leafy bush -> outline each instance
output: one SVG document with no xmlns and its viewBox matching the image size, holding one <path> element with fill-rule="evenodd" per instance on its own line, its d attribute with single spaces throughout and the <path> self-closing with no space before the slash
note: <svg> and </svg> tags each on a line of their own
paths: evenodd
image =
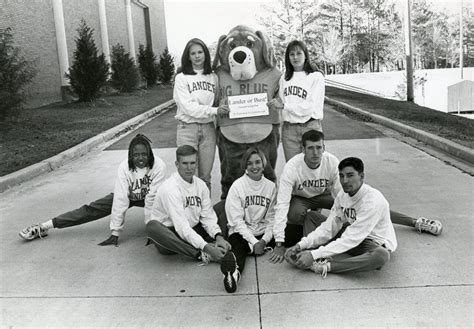
<svg viewBox="0 0 474 329">
<path fill-rule="evenodd" d="M 27 60 L 20 54 L 20 49 L 13 46 L 13 36 L 11 28 L 7 28 L 5 29 L 0 29 L 0 115 L 4 116 L 8 110 L 16 109 L 21 106 L 25 99 L 25 94 L 24 87 L 31 82 L 37 72 L 34 63 Z"/>
<path fill-rule="evenodd" d="M 139 67 L 141 74 L 145 80 L 148 86 L 151 86 L 155 84 L 158 78 L 159 72 L 159 65 L 157 62 L 157 58 L 152 49 L 147 44 L 146 49 L 144 45 L 140 44 L 139 47 L 139 52 L 138 59 Z"/>
<path fill-rule="evenodd" d="M 81 25 L 77 30 L 79 37 L 75 40 L 76 46 L 74 53 L 73 63 L 66 76 L 70 81 L 72 91 L 78 96 L 80 101 L 91 101 L 100 95 L 102 88 L 106 86 L 107 81 L 109 74 L 109 64 L 106 62 L 104 54 L 98 55 L 98 53 L 93 36 L 93 29 L 87 26 L 85 21 L 81 19 Z"/>
<path fill-rule="evenodd" d="M 112 75 L 111 76 L 111 85 L 120 92 L 129 92 L 137 88 L 139 80 L 139 74 L 138 70 L 134 61 L 130 56 L 130 54 L 126 52 L 123 46 L 119 44 L 112 47 L 111 62 Z"/>
<path fill-rule="evenodd" d="M 175 69 L 174 62 L 174 60 L 170 53 L 169 54 L 168 48 L 165 48 L 163 52 L 160 56 L 159 67 L 160 65 L 160 72 L 159 77 L 162 83 L 169 83 L 173 77 Z"/>
</svg>

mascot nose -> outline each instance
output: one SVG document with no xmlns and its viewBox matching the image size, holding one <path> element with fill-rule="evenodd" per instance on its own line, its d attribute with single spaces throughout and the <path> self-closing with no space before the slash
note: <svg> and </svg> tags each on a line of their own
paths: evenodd
<svg viewBox="0 0 474 329">
<path fill-rule="evenodd" d="M 245 61 L 246 57 L 247 56 L 245 52 L 241 51 L 236 51 L 233 56 L 234 60 L 240 64 L 241 64 Z"/>
</svg>

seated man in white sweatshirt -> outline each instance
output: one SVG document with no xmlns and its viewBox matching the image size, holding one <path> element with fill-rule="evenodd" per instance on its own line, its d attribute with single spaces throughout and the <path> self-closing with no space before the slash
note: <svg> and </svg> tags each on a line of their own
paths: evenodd
<svg viewBox="0 0 474 329">
<path fill-rule="evenodd" d="M 338 165 L 340 182 L 343 190 L 338 193 L 327 219 L 321 214 L 316 214 L 323 221 L 321 225 L 295 245 L 287 250 L 285 254 L 285 260 L 296 267 L 303 269 L 309 269 L 325 277 L 329 272 L 336 273 L 368 271 L 379 269 L 390 259 L 390 254 L 398 247 L 394 229 L 390 217 L 389 203 L 379 191 L 364 183 L 364 165 L 361 159 L 350 157 L 341 161 Z M 347 258 L 335 257 L 343 253 L 348 254 Z"/>
<path fill-rule="evenodd" d="M 146 223 L 147 234 L 149 243 L 153 243 L 161 254 L 172 254 L 179 253 L 201 261 L 207 264 L 211 261 L 220 262 L 225 253 L 231 248 L 230 244 L 223 238 L 221 229 L 218 224 L 217 217 L 211 204 L 210 193 L 204 181 L 195 176 L 197 161 L 197 150 L 188 145 L 182 145 L 176 149 L 176 163 L 177 171 L 163 183 L 157 191 L 150 218 Z"/>
<path fill-rule="evenodd" d="M 314 130 L 309 130 L 302 135 L 302 153 L 291 158 L 286 164 L 280 177 L 275 211 L 274 232 L 274 238 L 277 243 L 269 261 L 276 263 L 284 260 L 285 247 L 291 247 L 303 237 L 311 232 L 320 224 L 318 219 L 314 217 L 316 212 L 309 210 L 326 209 L 331 209 L 335 198 L 341 190 L 338 167 L 339 159 L 325 150 L 324 133 Z M 439 221 L 421 217 L 417 219 L 407 215 L 391 210 L 390 215 L 392 223 L 416 228 L 420 232 L 427 232 L 438 236 L 442 230 L 442 225 Z"/>
</svg>

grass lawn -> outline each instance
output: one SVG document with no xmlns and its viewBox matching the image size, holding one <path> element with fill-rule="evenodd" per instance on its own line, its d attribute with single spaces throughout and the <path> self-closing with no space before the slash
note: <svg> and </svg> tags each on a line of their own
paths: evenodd
<svg viewBox="0 0 474 329">
<path fill-rule="evenodd" d="M 326 86 L 326 96 L 335 100 L 347 103 L 366 111 L 386 117 L 405 124 L 431 133 L 468 147 L 474 148 L 474 121 L 469 119 L 438 111 L 412 103 L 401 101 L 387 99 Z M 358 116 L 340 108 L 337 109 L 351 116 Z"/>
<path fill-rule="evenodd" d="M 57 103 L 38 108 L 19 110 L 14 117 L 10 117 L 0 122 L 0 152 L 3 156 L 0 160 L 0 176 L 13 172 L 55 155 L 75 145 L 146 111 L 172 98 L 172 90 L 170 86 L 157 86 L 147 90 L 140 90 L 133 93 L 103 97 L 93 103 Z M 373 113 L 381 115 L 440 136 L 471 148 L 474 146 L 474 136 L 473 121 L 468 119 L 448 114 L 406 102 L 385 99 L 330 87 L 326 87 L 326 96 L 347 103 Z M 367 119 L 338 109 L 359 120 Z"/>
<path fill-rule="evenodd" d="M 133 93 L 105 96 L 92 103 L 56 103 L 38 108 L 30 109 L 23 109 L 16 112 L 14 117 L 8 117 L 0 122 L 1 137 L 0 142 L 0 149 L 2 156 L 0 160 L 0 176 L 16 171 L 55 155 L 94 136 L 134 117 L 172 98 L 172 87 L 168 86 L 156 86 L 147 90 L 139 90 Z"/>
</svg>

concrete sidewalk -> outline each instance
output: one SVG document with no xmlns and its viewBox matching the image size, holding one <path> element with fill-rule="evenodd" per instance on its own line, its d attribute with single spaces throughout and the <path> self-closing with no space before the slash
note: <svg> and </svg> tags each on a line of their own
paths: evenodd
<svg viewBox="0 0 474 329">
<path fill-rule="evenodd" d="M 230 295 L 225 292 L 218 265 L 200 266 L 195 262 L 180 256 L 162 256 L 151 246 L 145 247 L 142 209 L 131 209 L 127 214 L 125 231 L 118 247 L 100 247 L 96 245 L 109 236 L 109 218 L 64 230 L 52 230 L 46 239 L 24 242 L 18 236 L 18 231 L 31 224 L 42 221 L 91 201 L 112 191 L 118 164 L 126 157 L 126 150 L 116 144 L 105 151 L 94 151 L 54 171 L 0 193 L 0 279 L 1 327 L 243 327 L 247 328 L 302 327 L 472 327 L 474 267 L 472 256 L 473 178 L 429 155 L 406 144 L 385 136 L 368 125 L 351 120 L 327 107 L 324 129 L 327 133 L 326 149 L 340 158 L 359 155 L 366 163 L 366 182 L 382 191 L 394 209 L 411 215 L 440 219 L 444 225 L 444 233 L 438 237 L 418 233 L 411 228 L 396 226 L 399 247 L 388 264 L 380 271 L 348 275 L 329 275 L 325 280 L 311 272 L 296 270 L 285 264 L 271 265 L 265 256 L 255 259 L 249 258 L 237 294 Z M 169 119 L 160 117 L 152 121 L 154 146 L 167 146 L 153 151 L 167 163 L 168 174 L 174 171 L 174 147 L 167 144 L 174 127 L 167 131 L 154 128 Z M 219 163 L 217 155 L 213 173 L 213 202 L 219 199 Z M 280 151 L 277 173 L 281 172 L 283 157 Z"/>
</svg>

